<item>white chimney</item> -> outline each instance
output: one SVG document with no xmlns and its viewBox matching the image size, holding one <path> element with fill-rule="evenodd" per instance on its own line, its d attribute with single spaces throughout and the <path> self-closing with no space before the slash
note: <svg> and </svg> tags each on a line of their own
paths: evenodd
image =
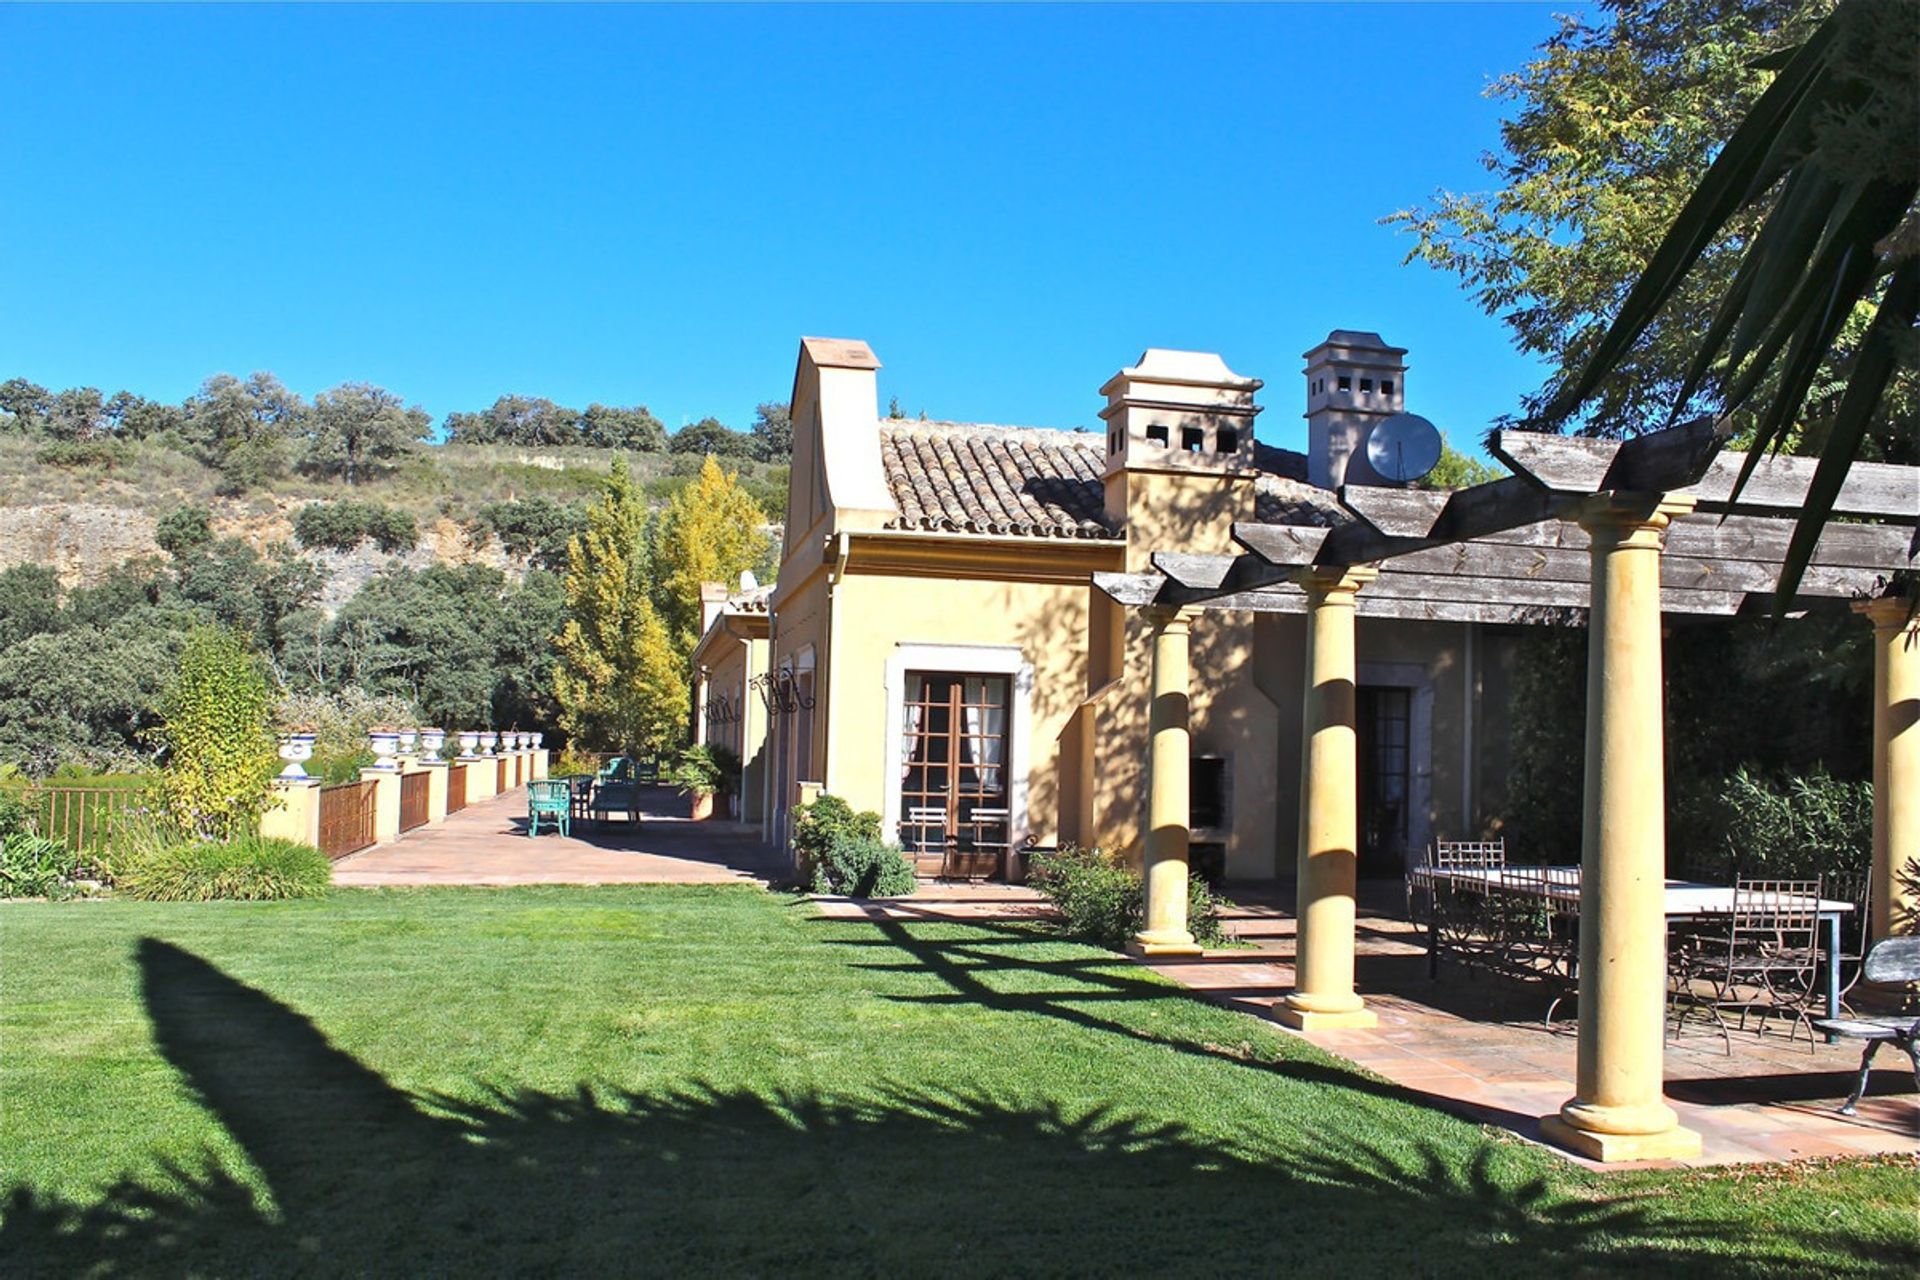
<svg viewBox="0 0 1920 1280">
<path fill-rule="evenodd" d="M 1333 490 L 1343 484 L 1379 485 L 1385 483 L 1366 461 L 1365 444 L 1368 433 L 1383 419 L 1405 410 L 1405 349 L 1388 345 L 1376 332 L 1336 329 L 1320 344 L 1303 354 L 1306 361 L 1308 440 L 1308 480 L 1316 486 Z"/>
</svg>

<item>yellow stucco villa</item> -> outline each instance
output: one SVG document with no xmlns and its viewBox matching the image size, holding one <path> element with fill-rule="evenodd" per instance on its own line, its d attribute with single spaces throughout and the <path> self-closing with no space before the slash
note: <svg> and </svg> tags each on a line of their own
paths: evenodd
<svg viewBox="0 0 1920 1280">
<path fill-rule="evenodd" d="M 1307 456 L 1255 442 L 1258 379 L 1237 375 L 1217 355 L 1152 349 L 1103 383 L 1100 433 L 880 418 L 874 352 L 859 340 L 804 339 L 791 397 L 794 438 L 788 517 L 776 584 L 711 593 L 697 663 L 696 736 L 737 751 L 746 765 L 738 815 L 784 845 L 793 808 L 818 789 L 878 813 L 924 874 L 1006 875 L 1029 844 L 1077 843 L 1140 854 L 1145 816 L 1150 624 L 1094 587 L 1095 572 L 1144 572 L 1155 551 L 1230 552 L 1235 520 L 1320 527 L 1345 519 L 1333 492 L 1342 483 L 1375 481 L 1356 447 L 1374 423 L 1405 408 L 1405 354 L 1371 333 L 1338 331 L 1306 354 Z M 1396 875 L 1428 839 L 1470 835 L 1502 802 L 1509 629 L 1433 604 L 1424 618 L 1372 616 L 1362 600 L 1359 703 L 1362 874 Z M 1295 860 L 1304 623 L 1299 613 L 1221 611 L 1192 624 L 1191 843 L 1195 869 L 1245 879 L 1288 873 Z"/>
</svg>

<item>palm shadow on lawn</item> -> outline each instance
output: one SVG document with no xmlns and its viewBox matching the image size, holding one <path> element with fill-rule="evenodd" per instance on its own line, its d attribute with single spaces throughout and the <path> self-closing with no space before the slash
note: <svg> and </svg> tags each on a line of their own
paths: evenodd
<svg viewBox="0 0 1920 1280">
<path fill-rule="evenodd" d="M 1179 1125 L 1105 1108 L 1003 1102 L 985 1091 L 882 1088 L 851 1098 L 719 1090 L 697 1082 L 656 1094 L 581 1085 L 569 1092 L 496 1088 L 475 1099 L 405 1093 L 335 1046 L 309 1019 L 179 947 L 148 937 L 137 949 L 143 994 L 160 1051 L 251 1158 L 272 1196 L 268 1204 L 210 1154 L 151 1176 L 127 1175 L 89 1204 L 16 1188 L 0 1222 L 0 1258 L 10 1274 L 399 1273 L 463 1271 L 981 1273 L 1298 1270 L 1339 1272 L 1372 1260 L 1428 1272 L 1697 1265 L 1726 1273 L 1730 1259 L 1699 1256 L 1721 1228 L 1642 1197 L 1606 1202 L 1562 1196 L 1490 1144 L 1463 1162 L 1419 1141 L 1388 1150 L 1332 1135 L 1312 1149 L 1260 1152 L 1197 1137 Z M 1759 1241 L 1746 1271 L 1770 1269 Z"/>
</svg>

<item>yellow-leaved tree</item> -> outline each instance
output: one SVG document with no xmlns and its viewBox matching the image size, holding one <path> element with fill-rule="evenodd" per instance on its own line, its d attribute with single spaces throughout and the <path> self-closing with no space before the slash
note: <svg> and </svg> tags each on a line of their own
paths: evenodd
<svg viewBox="0 0 1920 1280">
<path fill-rule="evenodd" d="M 672 498 L 662 518 L 658 543 L 659 593 L 656 601 L 681 653 L 690 654 L 700 635 L 701 584 L 716 581 L 734 589 L 743 571 L 763 566 L 769 547 L 766 515 L 746 490 L 738 484 L 738 472 L 724 471 L 709 453 L 695 481 Z"/>
<path fill-rule="evenodd" d="M 220 625 L 197 626 L 187 635 L 178 670 L 166 693 L 163 737 L 167 752 L 161 787 L 167 812 L 181 831 L 196 838 L 229 841 L 254 832 L 268 803 L 275 761 L 275 742 L 271 728 L 272 700 L 262 661 L 245 638 Z"/>
<path fill-rule="evenodd" d="M 615 460 L 600 499 L 589 508 L 585 530 L 570 541 L 565 582 L 567 617 L 554 643 L 558 656 L 554 679 L 563 727 L 577 745 L 655 758 L 678 744 L 690 713 L 684 654 L 655 608 L 648 510 L 623 458 Z"/>
</svg>

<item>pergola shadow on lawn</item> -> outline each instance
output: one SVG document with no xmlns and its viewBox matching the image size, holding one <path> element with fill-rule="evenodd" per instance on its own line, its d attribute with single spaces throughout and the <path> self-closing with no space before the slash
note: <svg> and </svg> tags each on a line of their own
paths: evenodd
<svg viewBox="0 0 1920 1280">
<path fill-rule="evenodd" d="M 1344 1271 L 1386 1239 L 1417 1243 L 1424 1270 L 1472 1272 L 1659 1266 L 1767 1273 L 1780 1247 L 1858 1261 L 1858 1244 L 1827 1227 L 1784 1223 L 1774 1239 L 1737 1241 L 1738 1254 L 1708 1256 L 1731 1241 L 1728 1220 L 1697 1217 L 1651 1188 L 1598 1200 L 1516 1172 L 1516 1151 L 1488 1143 L 1464 1161 L 1424 1138 L 1392 1145 L 1336 1132 L 1279 1153 L 1195 1135 L 1183 1126 L 1098 1105 L 1072 1112 L 1056 1099 L 1007 1099 L 982 1082 L 945 1089 L 882 1087 L 858 1098 L 716 1088 L 694 1081 L 667 1090 L 495 1088 L 478 1099 L 404 1092 L 339 1048 L 308 1018 L 179 946 L 147 937 L 136 954 L 144 1004 L 161 1054 L 238 1143 L 272 1191 L 271 1207 L 209 1151 L 197 1166 L 173 1164 L 160 1184 L 128 1174 L 87 1204 L 17 1188 L 0 1223 L 0 1251 L 10 1273 L 593 1271 L 1113 1272 L 1123 1269 Z M 955 963 L 967 947 L 914 939 L 911 926 L 887 938 L 920 962 Z M 1084 980 L 1085 967 L 1016 965 L 1056 982 Z M 994 960 L 989 930 L 954 979 Z"/>
</svg>

